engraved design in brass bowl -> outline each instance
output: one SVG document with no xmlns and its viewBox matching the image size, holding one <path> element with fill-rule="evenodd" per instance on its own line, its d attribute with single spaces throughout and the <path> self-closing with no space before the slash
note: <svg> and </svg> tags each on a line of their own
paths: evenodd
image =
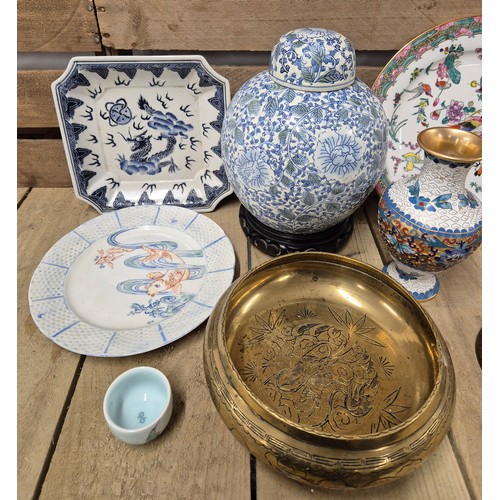
<svg viewBox="0 0 500 500">
<path fill-rule="evenodd" d="M 418 466 L 439 444 L 449 428 L 454 406 L 455 382 L 451 359 L 440 333 L 421 307 L 403 288 L 377 269 L 356 260 L 320 252 L 299 252 L 274 259 L 252 270 L 232 285 L 217 304 L 207 326 L 204 350 L 205 373 L 213 400 L 222 418 L 236 437 L 259 459 L 295 480 L 312 485 L 330 488 L 365 487 L 384 483 L 404 475 Z"/>
<path fill-rule="evenodd" d="M 366 314 L 357 318 L 346 308 L 342 313 L 326 306 L 309 309 L 303 306 L 285 308 L 263 317 L 256 314 L 248 331 L 237 344 L 238 350 L 233 357 L 237 369 L 250 390 L 264 403 L 271 407 L 284 417 L 315 430 L 326 431 L 348 435 L 367 434 L 398 425 L 412 413 L 412 401 L 401 401 L 400 394 L 401 387 L 397 380 L 389 384 L 395 368 L 389 346 L 382 338 L 383 334 L 367 319 Z M 257 363 L 255 359 L 261 359 L 263 363 Z"/>
</svg>

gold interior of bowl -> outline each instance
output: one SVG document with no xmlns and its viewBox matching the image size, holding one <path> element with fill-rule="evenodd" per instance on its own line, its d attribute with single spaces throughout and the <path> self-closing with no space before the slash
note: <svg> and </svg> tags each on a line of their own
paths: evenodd
<svg viewBox="0 0 500 500">
<path fill-rule="evenodd" d="M 229 296 L 223 314 L 222 329 L 226 348 L 242 387 L 241 395 L 244 399 L 253 398 L 259 403 L 262 418 L 275 417 L 286 426 L 321 436 L 370 437 L 398 427 L 421 411 L 439 379 L 439 356 L 435 335 L 422 309 L 396 284 L 391 285 L 389 279 L 373 268 L 353 260 L 319 252 L 310 252 L 273 260 L 259 268 L 240 282 Z"/>
<path fill-rule="evenodd" d="M 482 160 L 482 137 L 464 130 L 447 127 L 434 127 L 423 130 L 417 136 L 417 143 L 426 151 L 438 158 L 453 162 L 472 163 Z"/>
</svg>

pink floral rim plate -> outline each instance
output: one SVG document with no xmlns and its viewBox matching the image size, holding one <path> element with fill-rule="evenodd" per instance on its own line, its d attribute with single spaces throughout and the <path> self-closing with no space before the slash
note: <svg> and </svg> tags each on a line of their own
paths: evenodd
<svg viewBox="0 0 500 500">
<path fill-rule="evenodd" d="M 482 16 L 477 16 L 441 24 L 413 39 L 396 54 L 381 72 L 371 88 L 381 101 L 389 122 L 389 144 L 385 168 L 376 190 L 379 194 L 392 182 L 420 173 L 424 155 L 416 140 L 418 133 L 425 128 L 439 126 L 459 127 L 481 135 L 482 131 Z M 482 166 L 478 164 L 469 173 L 466 182 L 467 188 L 481 200 L 482 187 L 481 180 Z"/>
</svg>

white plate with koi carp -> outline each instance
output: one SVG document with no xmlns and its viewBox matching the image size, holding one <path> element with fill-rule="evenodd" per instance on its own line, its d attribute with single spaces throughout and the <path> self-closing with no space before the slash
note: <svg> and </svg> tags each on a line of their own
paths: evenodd
<svg viewBox="0 0 500 500">
<path fill-rule="evenodd" d="M 234 276 L 235 256 L 231 242 L 222 229 L 209 218 L 188 208 L 151 205 L 126 208 L 101 215 L 83 224 L 59 240 L 45 255 L 32 276 L 29 291 L 29 302 L 31 314 L 36 325 L 53 342 L 70 351 L 90 356 L 115 357 L 144 353 L 170 343 L 186 335 L 207 319 L 219 298 L 231 284 Z"/>
</svg>

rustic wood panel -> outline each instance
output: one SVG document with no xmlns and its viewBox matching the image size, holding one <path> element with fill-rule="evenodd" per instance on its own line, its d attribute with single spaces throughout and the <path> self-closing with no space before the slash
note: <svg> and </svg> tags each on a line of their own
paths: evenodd
<svg viewBox="0 0 500 500">
<path fill-rule="evenodd" d="M 78 383 L 40 498 L 187 498 L 195 500 L 224 498 L 227 492 L 231 492 L 231 498 L 250 499 L 250 455 L 234 438 L 219 416 L 211 399 L 205 379 L 203 365 L 203 340 L 205 323 L 193 332 L 164 348 L 136 356 L 120 358 L 86 358 Z M 156 440 L 144 446 L 128 446 L 115 439 L 107 428 L 102 412 L 102 402 L 107 388 L 114 378 L 124 371 L 138 365 L 154 366 L 165 373 L 171 382 L 174 398 L 174 409 L 172 419 L 166 431 Z M 233 243 L 237 257 L 237 276 L 240 268 L 247 269 L 247 245 L 243 238 L 236 237 L 239 230 L 234 213 L 238 204 L 235 197 L 228 197 L 219 204 L 216 211 L 205 214 L 220 225 Z M 68 204 L 73 205 L 72 194 L 69 190 L 62 190 L 66 195 Z M 90 218 L 96 213 L 89 207 L 85 214 Z"/>
<path fill-rule="evenodd" d="M 20 188 L 17 188 L 17 203 L 19 203 L 21 201 L 28 191 L 28 188 L 24 187 Z"/>
<path fill-rule="evenodd" d="M 18 128 L 35 128 L 58 127 L 58 123 L 50 84 L 62 74 L 64 70 L 32 70 L 18 72 L 18 94 L 17 98 Z M 259 72 L 265 70 L 266 66 L 241 66 L 213 65 L 214 69 L 223 76 L 227 78 L 230 84 L 231 96 L 235 93 L 243 83 Z M 362 66 L 357 68 L 357 76 L 370 87 L 382 68 L 376 67 Z"/>
<path fill-rule="evenodd" d="M 372 192 L 364 203 L 364 210 L 371 229 L 376 244 L 379 250 L 383 265 L 387 264 L 393 260 L 378 228 L 377 219 L 377 214 L 378 204 L 380 197 L 376 191 L 372 191 Z"/>
<path fill-rule="evenodd" d="M 51 88 L 51 83 L 59 77 L 63 72 L 63 70 L 23 70 L 17 72 L 17 128 L 41 128 L 58 127 L 58 123 Z"/>
<path fill-rule="evenodd" d="M 480 473 L 482 461 L 482 372 L 475 353 L 475 341 L 482 324 L 482 250 L 480 249 L 464 262 L 439 274 L 441 288 L 436 298 L 422 305 L 437 325 L 449 347 L 455 369 L 457 381 L 457 403 L 449 436 L 456 455 L 463 468 L 463 473 L 469 489 L 475 498 L 482 498 L 482 478 Z"/>
<path fill-rule="evenodd" d="M 480 14 L 482 7 L 481 0 L 398 0 L 382 1 L 362 0 L 354 4 L 349 0 L 307 0 L 256 0 L 249 2 L 226 0 L 186 0 L 182 2 L 171 0 L 159 0 L 153 3 L 146 0 L 124 0 L 120 2 L 109 0 L 96 0 L 98 18 L 105 46 L 117 49 L 208 50 L 233 50 L 267 51 L 271 49 L 282 34 L 298 27 L 322 27 L 336 30 L 347 36 L 358 50 L 397 50 L 420 33 L 442 22 Z"/>
<path fill-rule="evenodd" d="M 18 429 L 17 452 L 18 462 L 18 498 L 32 498 L 40 473 L 43 468 L 52 440 L 57 436 L 56 429 L 74 375 L 80 361 L 79 355 L 61 349 L 43 335 L 36 327 L 31 317 L 28 302 L 28 289 L 32 274 L 44 255 L 56 241 L 76 226 L 85 218 L 96 213 L 90 207 L 77 201 L 70 190 L 45 189 L 32 191 L 18 210 L 18 322 L 17 357 L 18 383 L 17 387 Z"/>
<path fill-rule="evenodd" d="M 98 33 L 97 21 L 93 9 L 88 10 L 88 6 L 92 6 L 92 0 L 40 0 L 36 1 L 20 0 L 17 3 L 17 52 L 32 52 L 36 51 L 51 52 L 92 52 L 101 50 L 100 41 L 96 42 L 95 38 Z"/>
<path fill-rule="evenodd" d="M 250 487 L 249 454 L 234 438 L 218 415 L 212 403 L 203 375 L 202 354 L 203 328 L 194 331 L 170 346 L 153 353 L 117 360 L 90 358 L 86 359 L 75 395 L 42 491 L 40 499 L 67 498 L 171 498 L 208 499 L 224 498 L 224 491 L 234 492 L 234 498 L 249 499 Z M 110 434 L 102 414 L 102 401 L 107 387 L 117 375 L 128 369 L 140 365 L 153 366 L 166 374 L 172 385 L 174 398 L 174 412 L 169 426 L 158 439 L 144 446 L 132 447 L 120 442 Z"/>
</svg>

